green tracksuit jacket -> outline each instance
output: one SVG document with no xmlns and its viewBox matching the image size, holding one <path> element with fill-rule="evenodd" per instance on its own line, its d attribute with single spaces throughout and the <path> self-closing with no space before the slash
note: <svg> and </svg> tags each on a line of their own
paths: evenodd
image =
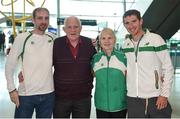
<svg viewBox="0 0 180 119">
<path fill-rule="evenodd" d="M 121 52 L 114 49 L 110 57 L 109 57 L 104 53 L 106 52 L 101 52 L 94 55 L 92 62 L 93 71 L 94 71 L 96 78 L 95 94 L 94 97 L 95 102 L 95 106 L 97 109 L 109 112 L 114 112 L 126 109 L 126 93 L 127 95 L 126 86 L 126 80 L 125 76 L 126 70 L 126 59 L 125 55 Z"/>
</svg>

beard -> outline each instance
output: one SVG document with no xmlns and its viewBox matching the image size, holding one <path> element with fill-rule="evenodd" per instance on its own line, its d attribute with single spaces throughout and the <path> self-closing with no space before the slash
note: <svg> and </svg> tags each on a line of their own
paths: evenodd
<svg viewBox="0 0 180 119">
<path fill-rule="evenodd" d="M 48 26 L 46 24 L 42 24 L 36 27 L 36 28 L 41 31 L 46 31 L 46 30 Z"/>
</svg>

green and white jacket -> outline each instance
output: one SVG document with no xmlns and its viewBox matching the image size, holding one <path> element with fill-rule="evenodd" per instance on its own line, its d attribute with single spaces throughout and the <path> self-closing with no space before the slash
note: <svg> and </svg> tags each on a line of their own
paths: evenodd
<svg viewBox="0 0 180 119">
<path fill-rule="evenodd" d="M 104 53 L 106 52 L 101 52 L 94 55 L 92 62 L 93 69 L 96 77 L 95 96 L 94 94 L 95 101 L 95 105 L 97 109 L 109 112 L 115 112 L 121 110 L 126 109 L 126 92 L 127 94 L 126 85 L 126 81 L 125 77 L 126 69 L 126 60 L 125 55 L 121 52 L 117 51 L 114 49 L 110 57 L 109 57 Z"/>
<path fill-rule="evenodd" d="M 162 37 L 154 33 L 152 33 L 147 30 L 146 32 L 141 39 L 140 39 L 136 49 L 131 38 L 126 38 L 122 48 L 127 58 L 127 95 L 131 97 L 136 97 L 145 98 L 156 97 L 160 95 L 162 96 L 169 97 L 172 84 L 172 83 L 174 71 L 170 56 L 165 42 L 162 38 Z"/>
</svg>

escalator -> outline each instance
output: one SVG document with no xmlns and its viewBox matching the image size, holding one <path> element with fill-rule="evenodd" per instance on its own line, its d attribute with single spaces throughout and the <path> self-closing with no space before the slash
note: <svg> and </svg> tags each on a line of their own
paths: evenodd
<svg viewBox="0 0 180 119">
<path fill-rule="evenodd" d="M 144 22 L 144 26 L 142 27 L 148 28 L 154 32 L 160 35 L 165 39 L 167 40 L 169 39 L 179 30 L 180 26 L 180 0 L 154 0 L 149 7 L 145 13 L 144 12 L 143 18 Z"/>
<path fill-rule="evenodd" d="M 166 41 L 170 39 L 180 28 L 180 0 L 154 0 L 151 4 L 143 16 L 144 24 L 144 26 L 142 27 L 150 29 L 151 31 L 156 33 L 162 36 Z M 171 41 L 169 49 L 170 49 L 170 53 L 171 57 L 175 70 L 175 72 L 177 68 L 180 68 L 180 61 L 179 63 L 180 58 L 180 42 L 178 41 L 179 43 L 176 43 Z"/>
</svg>

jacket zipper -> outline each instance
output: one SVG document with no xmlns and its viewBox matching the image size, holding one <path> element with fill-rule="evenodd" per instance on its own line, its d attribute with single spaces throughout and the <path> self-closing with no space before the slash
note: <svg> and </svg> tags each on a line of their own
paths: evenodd
<svg viewBox="0 0 180 119">
<path fill-rule="evenodd" d="M 108 108 L 110 111 L 109 102 L 109 65 L 110 57 L 106 56 L 107 58 L 107 100 Z"/>
<path fill-rule="evenodd" d="M 136 49 L 135 46 L 132 40 L 130 41 L 133 43 L 135 51 L 134 54 L 135 52 L 135 57 L 136 71 L 136 86 L 137 88 L 136 93 L 137 98 L 139 94 L 139 89 L 138 86 L 139 82 L 138 78 L 139 80 L 138 69 L 137 58 L 138 54 L 140 41 L 141 41 L 144 35 L 144 33 L 140 38 L 138 42 Z"/>
<path fill-rule="evenodd" d="M 144 33 L 140 38 L 137 45 L 135 52 L 135 61 L 137 64 L 137 59 L 139 47 L 140 42 L 144 35 Z M 133 42 L 134 48 L 135 50 L 135 46 Z"/>
</svg>

